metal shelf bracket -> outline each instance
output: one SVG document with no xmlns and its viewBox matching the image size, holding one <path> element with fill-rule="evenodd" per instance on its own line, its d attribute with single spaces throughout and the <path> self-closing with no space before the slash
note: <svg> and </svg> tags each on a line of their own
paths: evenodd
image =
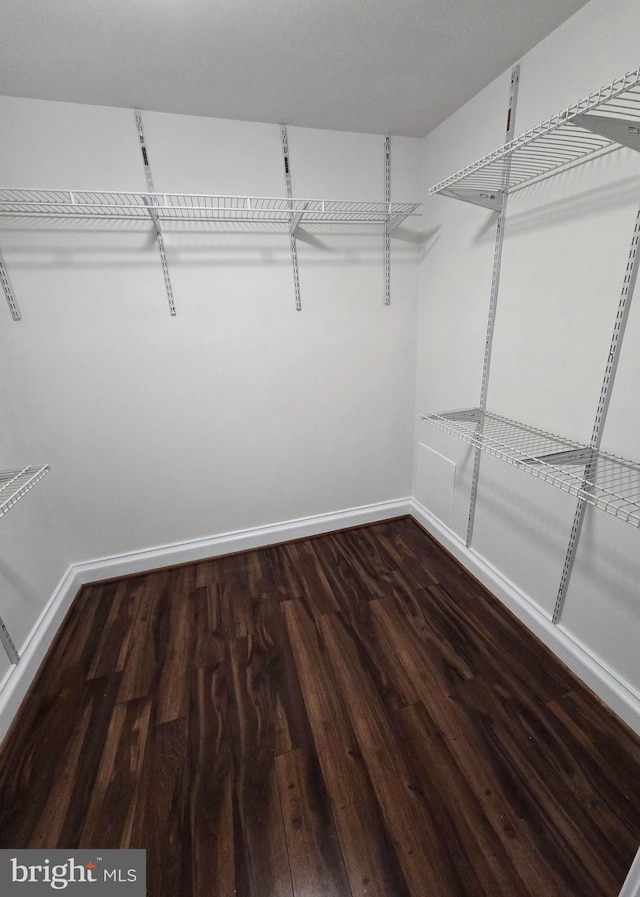
<svg viewBox="0 0 640 897">
<path fill-rule="evenodd" d="M 575 115 L 570 123 L 576 126 L 607 138 L 612 142 L 640 152 L 640 123 L 626 119 L 588 114 Z"/>
<path fill-rule="evenodd" d="M 304 203 L 300 211 L 294 214 L 291 219 L 290 225 L 290 229 L 291 233 L 295 236 L 298 227 L 308 206 L 308 203 Z"/>
<path fill-rule="evenodd" d="M 440 191 L 440 194 L 499 212 L 502 210 L 504 193 L 501 191 L 490 191 L 476 190 L 469 188 L 445 188 Z"/>
<path fill-rule="evenodd" d="M 411 213 L 407 212 L 395 215 L 391 212 L 389 212 L 388 225 L 388 233 L 392 234 L 396 228 L 402 224 Z"/>
</svg>

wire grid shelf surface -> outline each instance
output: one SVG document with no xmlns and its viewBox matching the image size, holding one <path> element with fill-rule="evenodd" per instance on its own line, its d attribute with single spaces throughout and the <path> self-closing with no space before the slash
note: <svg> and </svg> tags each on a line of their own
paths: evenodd
<svg viewBox="0 0 640 897">
<path fill-rule="evenodd" d="M 49 472 L 49 465 L 42 466 L 28 466 L 21 469 L 0 471 L 0 517 L 7 513 L 19 500 Z"/>
<path fill-rule="evenodd" d="M 152 215 L 159 220 L 206 221 L 262 221 L 281 222 L 288 226 L 294 218 L 298 223 L 311 222 L 334 223 L 350 222 L 370 224 L 383 223 L 414 214 L 420 203 L 389 203 L 334 200 L 188 194 L 17 189 L 0 189 L 0 215 L 16 217 L 60 218 L 147 219 Z"/>
<path fill-rule="evenodd" d="M 489 193 L 510 192 L 526 185 L 551 172 L 587 158 L 617 143 L 612 137 L 591 131 L 574 120 L 579 116 L 597 115 L 597 117 L 627 122 L 631 134 L 637 138 L 640 124 L 640 69 L 636 69 L 518 137 L 429 189 L 429 196 L 446 190 L 467 189 Z M 506 159 L 510 161 L 508 185 L 502 185 Z"/>
<path fill-rule="evenodd" d="M 423 420 L 469 444 L 547 482 L 592 505 L 640 528 L 640 464 L 562 437 L 477 408 L 421 414 Z"/>
</svg>

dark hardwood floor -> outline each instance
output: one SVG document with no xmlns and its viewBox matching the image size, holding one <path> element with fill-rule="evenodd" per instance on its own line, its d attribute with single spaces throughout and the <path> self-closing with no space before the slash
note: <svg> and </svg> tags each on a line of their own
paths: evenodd
<svg viewBox="0 0 640 897">
<path fill-rule="evenodd" d="M 78 596 L 0 753 L 0 847 L 147 848 L 148 893 L 157 897 L 616 897 L 640 841 L 640 741 L 410 519 L 406 518 L 84 588 Z"/>
</svg>

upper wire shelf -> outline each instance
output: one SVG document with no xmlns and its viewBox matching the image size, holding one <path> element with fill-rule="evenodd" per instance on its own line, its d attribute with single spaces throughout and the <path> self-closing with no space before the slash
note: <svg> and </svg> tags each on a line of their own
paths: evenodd
<svg viewBox="0 0 640 897">
<path fill-rule="evenodd" d="M 0 517 L 7 513 L 19 500 L 49 472 L 49 465 L 39 466 L 29 466 L 19 469 L 4 471 L 0 471 Z"/>
<path fill-rule="evenodd" d="M 210 222 L 245 221 L 279 222 L 288 226 L 314 222 L 323 223 L 339 223 L 384 224 L 392 228 L 417 210 L 419 203 L 389 203 L 334 200 L 189 194 L 18 189 L 0 189 L 0 216 L 38 218 L 88 218 L 149 220 L 150 215 L 160 221 L 206 221 Z"/>
<path fill-rule="evenodd" d="M 421 419 L 475 447 L 563 490 L 585 502 L 640 528 L 640 464 L 562 437 L 477 408 L 422 414 Z"/>
<path fill-rule="evenodd" d="M 550 173 L 591 157 L 613 146 L 627 145 L 640 151 L 640 68 L 627 74 L 509 142 L 503 146 L 432 187 L 428 195 L 443 193 L 453 195 L 459 190 L 469 190 L 493 194 L 508 193 L 521 188 Z"/>
</svg>

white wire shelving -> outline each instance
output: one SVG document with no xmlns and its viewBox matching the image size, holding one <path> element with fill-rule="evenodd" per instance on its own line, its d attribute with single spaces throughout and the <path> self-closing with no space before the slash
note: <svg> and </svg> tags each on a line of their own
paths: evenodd
<svg viewBox="0 0 640 897">
<path fill-rule="evenodd" d="M 38 483 L 49 471 L 49 465 L 29 466 L 20 469 L 0 471 L 0 518 L 4 515 Z"/>
<path fill-rule="evenodd" d="M 545 176 L 592 157 L 612 147 L 627 146 L 640 151 L 640 68 L 625 75 L 507 143 L 500 148 L 435 185 L 429 191 L 429 195 L 442 194 L 482 204 L 495 200 L 496 196 L 523 188 Z M 480 194 L 479 199 L 470 199 L 469 194 Z M 509 162 L 506 183 L 504 183 L 507 160 Z"/>
<path fill-rule="evenodd" d="M 178 221 L 227 222 L 266 222 L 281 223 L 289 227 L 307 223 L 338 224 L 342 223 L 383 224 L 392 230 L 409 216 L 415 214 L 420 203 L 361 202 L 337 200 L 166 193 L 153 193 L 23 189 L 0 189 L 0 216 L 18 218 L 81 218 L 147 220 L 152 216 L 163 222 Z"/>
<path fill-rule="evenodd" d="M 566 492 L 628 523 L 640 528 L 640 464 L 490 412 L 475 408 L 421 414 L 421 419 L 441 430 Z"/>
</svg>

